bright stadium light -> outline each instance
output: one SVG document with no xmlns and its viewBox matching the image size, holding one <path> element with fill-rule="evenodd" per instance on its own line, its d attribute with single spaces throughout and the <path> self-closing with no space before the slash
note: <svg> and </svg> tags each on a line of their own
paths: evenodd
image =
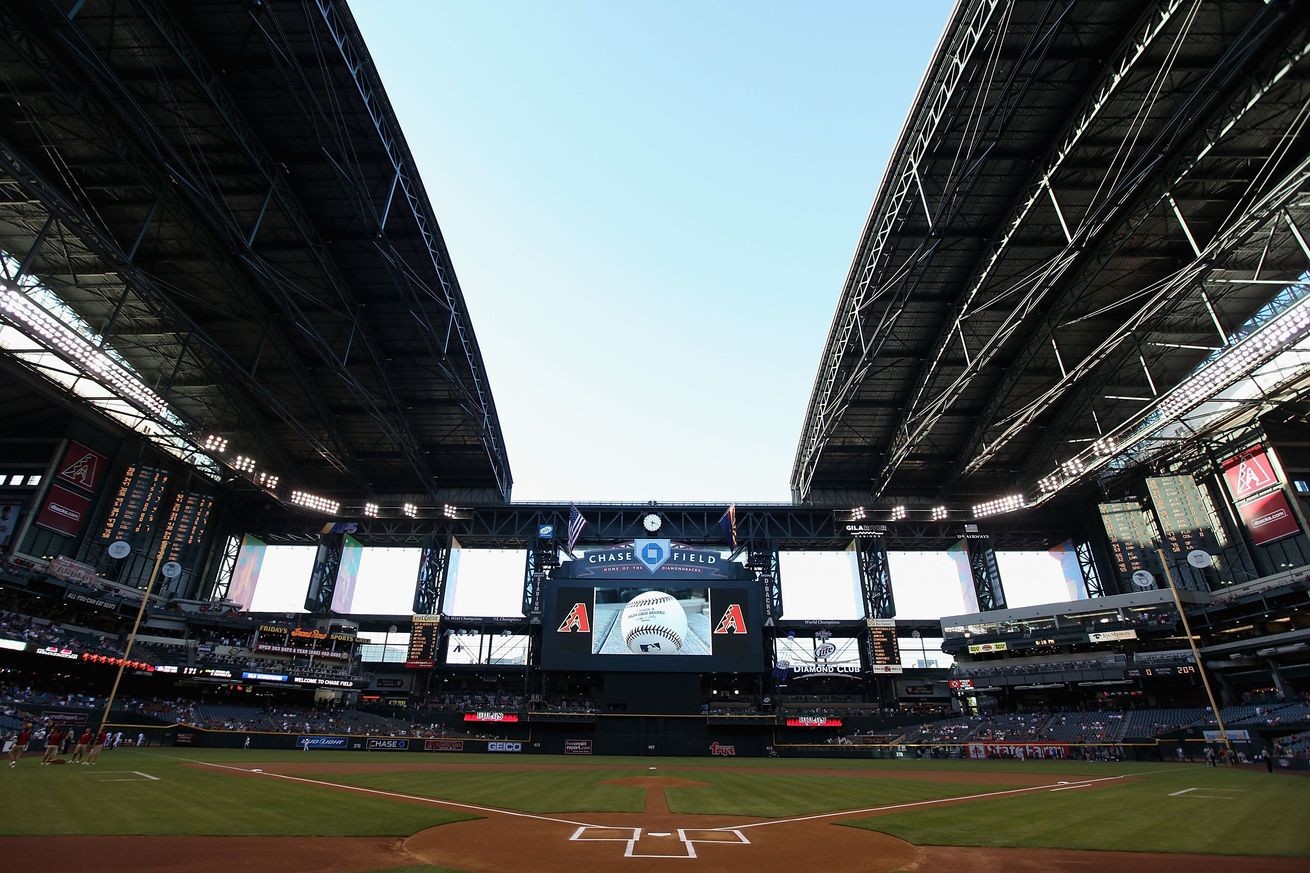
<svg viewBox="0 0 1310 873">
<path fill-rule="evenodd" d="M 253 474 L 256 468 L 256 463 L 254 459 L 243 455 L 237 455 L 232 462 L 232 468 L 238 472 L 249 474 Z"/>
<path fill-rule="evenodd" d="M 404 515 L 411 518 L 417 517 L 418 511 L 417 507 L 411 503 L 404 503 L 402 510 Z"/>
<path fill-rule="evenodd" d="M 1077 477 L 1086 471 L 1087 467 L 1085 463 L 1077 458 L 1071 458 L 1061 464 L 1061 470 L 1066 476 L 1073 477 Z"/>
<path fill-rule="evenodd" d="M 378 504 L 369 502 L 364 504 L 363 512 L 365 516 L 372 517 L 379 517 L 379 508 Z"/>
<path fill-rule="evenodd" d="M 147 386 L 121 362 L 89 341 L 18 290 L 6 287 L 0 295 L 0 310 L 26 331 L 80 370 L 84 374 L 103 384 L 121 398 L 158 418 L 163 418 L 171 412 L 165 400 Z"/>
<path fill-rule="evenodd" d="M 261 470 L 254 478 L 254 483 L 270 491 L 276 490 L 280 480 L 279 476 Z"/>
<path fill-rule="evenodd" d="M 850 512 L 850 521 L 865 521 L 867 514 L 865 507 L 858 507 L 852 508 Z"/>
<path fill-rule="evenodd" d="M 291 493 L 290 500 L 293 504 L 335 515 L 339 512 L 340 502 L 306 492 L 297 490 Z"/>
<path fill-rule="evenodd" d="M 936 506 L 931 511 L 931 519 L 934 521 L 939 521 L 947 519 L 948 514 L 948 509 L 944 506 Z"/>
<path fill-rule="evenodd" d="M 1015 494 L 978 504 L 973 507 L 973 517 L 980 518 L 1014 511 L 1024 508 L 1025 500 L 1023 494 Z"/>
<path fill-rule="evenodd" d="M 890 517 L 892 521 L 896 521 L 903 520 L 907 517 L 908 513 L 907 507 L 903 505 L 892 507 Z"/>
<path fill-rule="evenodd" d="M 228 445 L 228 439 L 217 435 L 211 434 L 206 436 L 202 442 L 202 449 L 206 451 L 221 454 L 226 452 Z"/>
</svg>

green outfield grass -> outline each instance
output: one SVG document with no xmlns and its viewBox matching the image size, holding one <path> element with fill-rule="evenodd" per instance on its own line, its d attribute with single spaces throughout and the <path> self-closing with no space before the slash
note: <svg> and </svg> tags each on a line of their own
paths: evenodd
<svg viewBox="0 0 1310 873">
<path fill-rule="evenodd" d="M 763 818 L 778 818 L 872 807 L 882 805 L 961 796 L 1015 787 L 1009 784 L 973 785 L 904 780 L 781 773 L 773 774 L 732 771 L 671 771 L 666 774 L 706 783 L 705 787 L 669 789 L 664 793 L 671 811 L 692 814 L 738 815 Z M 997 772 L 997 780 L 1004 780 L 1005 773 Z"/>
<path fill-rule="evenodd" d="M 1201 765 L 1169 765 L 1149 769 L 1144 779 L 1107 788 L 1033 793 L 963 805 L 920 809 L 880 816 L 846 824 L 887 833 L 918 845 L 1085 849 L 1170 853 L 1265 855 L 1310 857 L 1310 779 L 1259 771 L 1212 768 Z M 1178 797 L 1171 794 L 1188 788 L 1200 789 Z"/>
<path fill-rule="evenodd" d="M 476 817 L 434 806 L 430 808 L 288 782 L 193 768 L 168 755 L 121 750 L 103 754 L 95 767 L 75 765 L 41 766 L 37 758 L 27 758 L 16 768 L 0 767 L 0 835 L 122 835 L 407 836 L 425 828 Z M 143 780 L 129 771 L 139 771 L 157 777 L 158 781 Z"/>
<path fill-rule="evenodd" d="M 533 813 L 616 812 L 642 812 L 646 800 L 643 789 L 603 784 L 609 780 L 634 776 L 632 771 L 587 768 L 581 771 L 542 770 L 534 772 L 491 770 L 480 772 L 446 772 L 420 771 L 349 775 L 324 774 L 312 777 L 319 780 L 392 792 Z"/>
<path fill-rule="evenodd" d="M 459 811 L 328 789 L 322 786 L 191 765 L 189 761 L 248 766 L 311 762 L 325 770 L 306 779 L 546 815 L 642 811 L 645 799 L 642 789 L 603 784 L 627 776 L 662 775 L 704 783 L 700 787 L 669 789 L 665 795 L 673 812 L 778 818 L 965 796 L 1017 787 L 1012 774 L 1037 774 L 1049 782 L 1131 774 L 1135 778 L 1106 787 L 983 799 L 971 804 L 922 807 L 850 823 L 920 844 L 1310 856 L 1310 829 L 1304 828 L 1310 779 L 1176 764 L 985 761 L 587 758 L 485 754 L 384 755 L 376 753 L 167 749 L 105 753 L 97 767 L 42 767 L 31 757 L 16 769 L 0 768 L 0 835 L 108 834 L 405 836 L 430 827 L 474 817 Z M 943 783 L 892 778 L 900 772 L 956 771 L 988 774 L 986 784 Z M 333 764 L 464 765 L 460 772 L 431 769 L 369 773 L 332 773 Z M 412 873 L 450 873 L 439 868 L 416 867 Z M 1184 788 L 1205 789 L 1179 797 L 1168 796 Z M 148 773 L 159 781 L 140 780 L 129 771 Z"/>
</svg>

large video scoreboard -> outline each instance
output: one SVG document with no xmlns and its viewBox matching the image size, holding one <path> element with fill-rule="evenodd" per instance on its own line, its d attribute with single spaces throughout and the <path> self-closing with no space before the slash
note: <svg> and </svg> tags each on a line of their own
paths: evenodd
<svg viewBox="0 0 1310 873">
<path fill-rule="evenodd" d="M 757 672 L 765 669 L 760 600 L 751 573 L 718 553 L 674 546 L 666 540 L 636 540 L 633 544 L 592 551 L 564 564 L 546 590 L 543 624 L 542 666 L 547 669 L 600 671 Z"/>
</svg>

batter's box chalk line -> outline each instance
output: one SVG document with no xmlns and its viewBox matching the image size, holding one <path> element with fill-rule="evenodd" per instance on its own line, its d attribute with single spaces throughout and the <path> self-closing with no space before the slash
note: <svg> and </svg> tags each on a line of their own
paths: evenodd
<svg viewBox="0 0 1310 873">
<path fill-rule="evenodd" d="M 571 836 L 569 841 L 625 842 L 624 858 L 698 858 L 695 847 L 699 843 L 713 843 L 723 845 L 750 845 L 750 840 L 738 829 L 716 829 L 678 828 L 675 833 L 663 831 L 644 831 L 639 827 L 621 827 L 581 826 Z M 674 848 L 682 850 L 673 854 Z"/>
</svg>

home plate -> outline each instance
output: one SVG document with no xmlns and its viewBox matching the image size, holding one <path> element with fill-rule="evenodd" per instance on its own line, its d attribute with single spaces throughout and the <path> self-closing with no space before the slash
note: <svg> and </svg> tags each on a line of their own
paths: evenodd
<svg viewBox="0 0 1310 873">
<path fill-rule="evenodd" d="M 648 832 L 648 835 L 654 837 L 666 837 L 671 836 L 671 832 Z"/>
<path fill-rule="evenodd" d="M 251 770 L 251 772 L 258 773 L 263 773 L 262 769 L 256 768 Z"/>
</svg>

